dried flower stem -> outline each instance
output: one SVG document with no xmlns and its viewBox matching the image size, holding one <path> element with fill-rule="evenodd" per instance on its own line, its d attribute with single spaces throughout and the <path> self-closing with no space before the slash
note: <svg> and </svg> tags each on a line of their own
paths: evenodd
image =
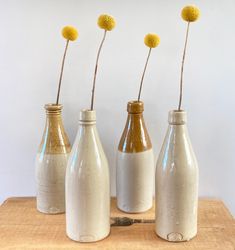
<svg viewBox="0 0 235 250">
<path fill-rule="evenodd" d="M 66 46 L 64 51 L 64 55 L 63 56 L 61 69 L 59 81 L 58 91 L 57 94 L 56 105 L 58 105 L 59 101 L 60 92 L 62 79 L 64 67 L 65 59 L 67 52 L 69 41 L 68 39 L 66 42 Z"/>
<path fill-rule="evenodd" d="M 141 80 L 139 91 L 138 98 L 138 103 L 140 101 L 140 97 L 142 89 L 143 82 L 145 74 L 149 59 L 151 53 L 151 49 L 150 47 L 148 54 L 144 69 Z"/>
<path fill-rule="evenodd" d="M 183 55 L 182 59 L 181 70 L 180 85 L 180 93 L 179 100 L 178 111 L 182 110 L 181 109 L 182 98 L 183 92 L 183 75 L 184 65 L 186 50 L 188 38 L 189 29 L 190 21 L 189 23 L 188 21 L 186 34 L 185 41 Z"/>
<path fill-rule="evenodd" d="M 91 110 L 93 110 L 94 102 L 94 98 L 95 88 L 96 78 L 98 66 L 99 58 L 102 47 L 105 40 L 106 35 L 107 31 L 105 29 L 104 33 L 101 43 L 99 47 L 97 55 L 95 68 L 93 82 L 92 94 L 91 101 Z"/>
</svg>

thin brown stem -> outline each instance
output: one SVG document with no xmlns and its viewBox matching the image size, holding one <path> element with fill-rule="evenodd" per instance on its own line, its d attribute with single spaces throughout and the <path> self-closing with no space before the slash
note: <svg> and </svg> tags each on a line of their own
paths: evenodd
<svg viewBox="0 0 235 250">
<path fill-rule="evenodd" d="M 143 82 L 145 74 L 149 59 L 151 53 L 151 49 L 150 47 L 148 54 L 147 59 L 145 64 L 143 73 L 141 78 L 140 89 L 139 87 L 138 101 L 139 103 L 141 94 Z"/>
<path fill-rule="evenodd" d="M 63 56 L 61 69 L 59 81 L 58 91 L 57 94 L 56 105 L 58 105 L 59 101 L 60 92 L 62 79 L 64 67 L 65 59 L 67 52 L 69 41 L 68 39 L 66 42 L 66 46 L 64 51 L 64 55 Z"/>
<path fill-rule="evenodd" d="M 183 78 L 184 64 L 186 52 L 187 43 L 188 39 L 189 28 L 190 22 L 189 23 L 188 21 L 186 34 L 185 41 L 183 55 L 182 59 L 181 70 L 180 85 L 180 93 L 179 100 L 178 111 L 182 110 L 181 109 L 182 98 L 183 92 Z"/>
<path fill-rule="evenodd" d="M 91 99 L 91 110 L 93 110 L 94 102 L 94 98 L 95 88 L 96 78 L 98 66 L 99 58 L 102 47 L 105 40 L 106 35 L 107 31 L 105 29 L 104 33 L 101 43 L 99 47 L 97 55 L 95 68 L 93 82 L 92 94 Z"/>
</svg>

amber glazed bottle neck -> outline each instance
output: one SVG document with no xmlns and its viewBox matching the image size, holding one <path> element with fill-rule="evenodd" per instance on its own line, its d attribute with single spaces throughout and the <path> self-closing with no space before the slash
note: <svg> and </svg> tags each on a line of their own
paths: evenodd
<svg viewBox="0 0 235 250">
<path fill-rule="evenodd" d="M 46 114 L 46 122 L 49 127 L 59 126 L 63 127 L 62 116 L 61 117 L 62 111 L 62 105 L 48 104 L 46 104 L 44 108 L 45 108 Z"/>
<path fill-rule="evenodd" d="M 135 153 L 142 152 L 148 150 L 152 148 L 152 145 L 145 124 L 143 116 L 144 106 L 143 102 L 133 101 L 129 102 L 128 101 L 127 107 L 128 115 L 126 125 L 121 138 L 118 149 L 122 152 L 129 153 Z"/>
<path fill-rule="evenodd" d="M 42 152 L 48 154 L 61 154 L 68 153 L 71 151 L 71 147 L 66 133 L 64 128 L 62 119 L 61 115 L 62 109 L 62 105 L 51 104 L 47 104 L 46 106 L 45 104 L 46 116 L 46 124 L 43 136 L 39 149 L 40 154 Z"/>
</svg>

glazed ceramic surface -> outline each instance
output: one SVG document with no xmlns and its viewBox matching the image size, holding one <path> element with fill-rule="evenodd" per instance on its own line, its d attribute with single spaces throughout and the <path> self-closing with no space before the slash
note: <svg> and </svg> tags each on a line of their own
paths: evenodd
<svg viewBox="0 0 235 250">
<path fill-rule="evenodd" d="M 154 169 L 154 160 L 151 142 L 144 122 L 143 115 L 144 105 L 143 107 L 143 102 L 132 101 L 134 102 L 129 102 L 127 107 L 128 115 L 127 122 L 120 141 L 117 156 L 116 182 L 117 198 L 117 205 L 120 210 L 129 213 L 138 213 L 146 211 L 152 207 L 153 195 Z"/>
<path fill-rule="evenodd" d="M 66 175 L 66 230 L 68 237 L 75 241 L 86 242 L 92 242 L 100 240 L 108 236 L 110 229 L 110 195 L 109 172 L 108 163 L 102 147 L 96 127 L 96 118 L 95 111 L 85 110 L 80 112 L 80 124 L 79 129 L 69 160 Z"/>
<path fill-rule="evenodd" d="M 186 112 L 182 111 L 171 111 L 169 114 L 169 127 L 157 162 L 156 171 L 155 195 L 156 205 L 156 223 L 155 228 L 156 232 L 160 237 L 169 241 L 187 241 L 194 237 L 197 233 L 197 217 L 198 195 L 198 166 L 188 134 L 186 124 Z"/>
<path fill-rule="evenodd" d="M 38 154 L 36 160 L 36 165 L 37 187 L 37 208 L 40 212 L 52 214 L 61 213 L 65 212 L 65 174 L 68 157 L 68 154 L 48 154 L 43 156 L 43 158 L 41 154 Z"/>
<path fill-rule="evenodd" d="M 41 144 L 38 151 L 36 159 L 36 174 L 37 196 L 37 209 L 41 212 L 51 214 L 61 213 L 65 212 L 65 175 L 67 162 L 70 150 L 71 150 L 68 138 L 65 132 L 63 125 L 61 116 L 61 112 L 62 106 L 50 104 L 45 106 L 47 117 L 46 124 Z"/>
<path fill-rule="evenodd" d="M 138 153 L 128 153 L 118 152 L 117 159 L 117 171 L 118 175 L 117 182 L 118 207 L 123 211 L 130 213 L 136 213 L 146 211 L 152 207 L 153 198 L 152 195 L 153 191 L 154 169 L 152 166 L 154 165 L 153 153 L 152 149 L 146 151 Z M 145 168 L 149 168 L 147 172 Z"/>
</svg>

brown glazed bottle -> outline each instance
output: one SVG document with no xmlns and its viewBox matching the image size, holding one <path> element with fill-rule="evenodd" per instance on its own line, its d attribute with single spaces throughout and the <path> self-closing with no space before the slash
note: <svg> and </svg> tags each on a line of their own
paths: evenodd
<svg viewBox="0 0 235 250">
<path fill-rule="evenodd" d="M 65 179 L 66 167 L 68 158 L 71 148 L 67 135 L 64 128 L 61 115 L 62 105 L 50 104 L 45 105 L 46 113 L 46 124 L 43 135 L 41 143 L 39 147 L 36 159 L 36 174 L 37 196 L 37 209 L 41 212 L 51 214 L 61 213 L 65 212 Z"/>
<path fill-rule="evenodd" d="M 152 207 L 153 197 L 154 166 L 154 159 L 151 141 L 146 128 L 143 116 L 144 106 L 143 102 L 139 101 L 130 101 L 127 106 L 128 115 L 126 124 L 119 144 L 117 158 L 116 182 L 117 198 L 117 205 L 120 210 L 129 213 L 138 213 L 146 211 Z"/>
</svg>

